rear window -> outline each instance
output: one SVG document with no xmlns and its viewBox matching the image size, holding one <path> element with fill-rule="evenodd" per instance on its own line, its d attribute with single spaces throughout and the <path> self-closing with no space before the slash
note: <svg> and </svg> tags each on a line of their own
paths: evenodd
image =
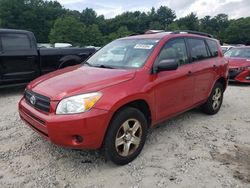
<svg viewBox="0 0 250 188">
<path fill-rule="evenodd" d="M 23 34 L 1 34 L 2 47 L 4 51 L 13 50 L 27 50 L 31 49 L 31 44 L 29 39 L 27 35 Z"/>
<path fill-rule="evenodd" d="M 188 42 L 192 58 L 192 62 L 197 61 L 205 59 L 209 57 L 206 45 L 204 41 L 205 40 L 199 39 L 188 39 Z"/>
<path fill-rule="evenodd" d="M 211 53 L 212 58 L 213 57 L 217 57 L 219 53 L 218 46 L 217 42 L 212 40 L 207 40 L 207 42 L 209 49 Z"/>
</svg>

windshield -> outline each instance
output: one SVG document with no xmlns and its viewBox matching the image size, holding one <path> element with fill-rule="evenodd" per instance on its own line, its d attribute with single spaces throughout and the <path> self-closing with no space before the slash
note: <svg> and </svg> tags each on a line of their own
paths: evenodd
<svg viewBox="0 0 250 188">
<path fill-rule="evenodd" d="M 221 47 L 223 53 L 227 52 L 228 48 L 229 47 Z"/>
<path fill-rule="evenodd" d="M 160 40 L 154 39 L 120 39 L 122 40 L 117 40 L 110 43 L 101 49 L 97 52 L 90 58 L 88 60 L 86 64 L 90 66 L 92 66 L 104 68 L 120 68 L 125 69 L 134 68 L 138 68 L 142 67 L 158 42 Z"/>
<path fill-rule="evenodd" d="M 250 48 L 234 48 L 230 50 L 225 53 L 225 57 L 231 57 L 246 58 L 250 58 Z"/>
</svg>

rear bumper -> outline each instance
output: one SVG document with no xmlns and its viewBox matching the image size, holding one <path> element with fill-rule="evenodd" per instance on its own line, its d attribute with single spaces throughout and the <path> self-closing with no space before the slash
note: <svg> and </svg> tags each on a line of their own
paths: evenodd
<svg viewBox="0 0 250 188">
<path fill-rule="evenodd" d="M 30 127 L 36 132 L 47 140 L 57 145 L 71 148 L 82 149 L 97 149 L 101 147 L 108 123 L 108 111 L 97 109 L 92 109 L 88 112 L 72 115 L 65 115 L 45 114 L 35 109 L 26 103 L 23 98 L 19 103 L 19 114 L 22 120 Z M 75 136 L 79 136 L 82 138 L 82 142 L 77 141 Z"/>
<path fill-rule="evenodd" d="M 229 81 L 233 81 L 245 83 L 250 83 L 250 70 L 236 71 L 235 71 L 231 69 L 229 72 Z"/>
</svg>

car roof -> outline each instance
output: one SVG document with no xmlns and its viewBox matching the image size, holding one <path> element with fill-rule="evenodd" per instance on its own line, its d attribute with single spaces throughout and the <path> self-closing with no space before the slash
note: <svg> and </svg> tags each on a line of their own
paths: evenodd
<svg viewBox="0 0 250 188">
<path fill-rule="evenodd" d="M 9 29 L 1 29 L 0 27 L 0 33 L 22 33 L 31 34 L 32 32 L 24 30 Z"/>
<path fill-rule="evenodd" d="M 160 40 L 164 38 L 181 37 L 193 37 L 209 39 L 216 40 L 216 39 L 212 37 L 213 36 L 208 34 L 196 32 L 197 33 L 188 33 L 184 31 L 182 32 L 161 32 L 149 34 L 146 34 L 134 35 L 122 38 L 123 39 L 156 39 Z M 206 35 L 208 36 L 205 36 Z"/>
</svg>

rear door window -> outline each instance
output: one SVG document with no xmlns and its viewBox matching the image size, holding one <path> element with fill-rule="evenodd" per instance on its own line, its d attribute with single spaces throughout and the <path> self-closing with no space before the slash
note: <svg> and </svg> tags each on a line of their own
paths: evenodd
<svg viewBox="0 0 250 188">
<path fill-rule="evenodd" d="M 210 51 L 211 53 L 211 57 L 217 57 L 219 53 L 218 45 L 216 41 L 210 40 L 206 40 Z"/>
<path fill-rule="evenodd" d="M 27 35 L 23 34 L 1 34 L 2 47 L 4 51 L 17 50 L 27 50 L 31 49 L 31 44 L 29 39 Z"/>
<path fill-rule="evenodd" d="M 171 59 L 175 59 L 178 62 L 179 66 L 183 65 L 188 63 L 188 57 L 187 53 L 186 46 L 184 39 L 180 38 L 179 39 L 175 39 L 168 41 L 164 47 L 162 49 L 158 57 L 157 61 L 159 62 L 163 60 Z"/>
<path fill-rule="evenodd" d="M 190 50 L 191 56 L 193 62 L 202 60 L 208 58 L 209 58 L 210 54 L 209 56 L 208 50 L 206 46 L 205 41 L 203 39 L 187 38 Z"/>
</svg>

